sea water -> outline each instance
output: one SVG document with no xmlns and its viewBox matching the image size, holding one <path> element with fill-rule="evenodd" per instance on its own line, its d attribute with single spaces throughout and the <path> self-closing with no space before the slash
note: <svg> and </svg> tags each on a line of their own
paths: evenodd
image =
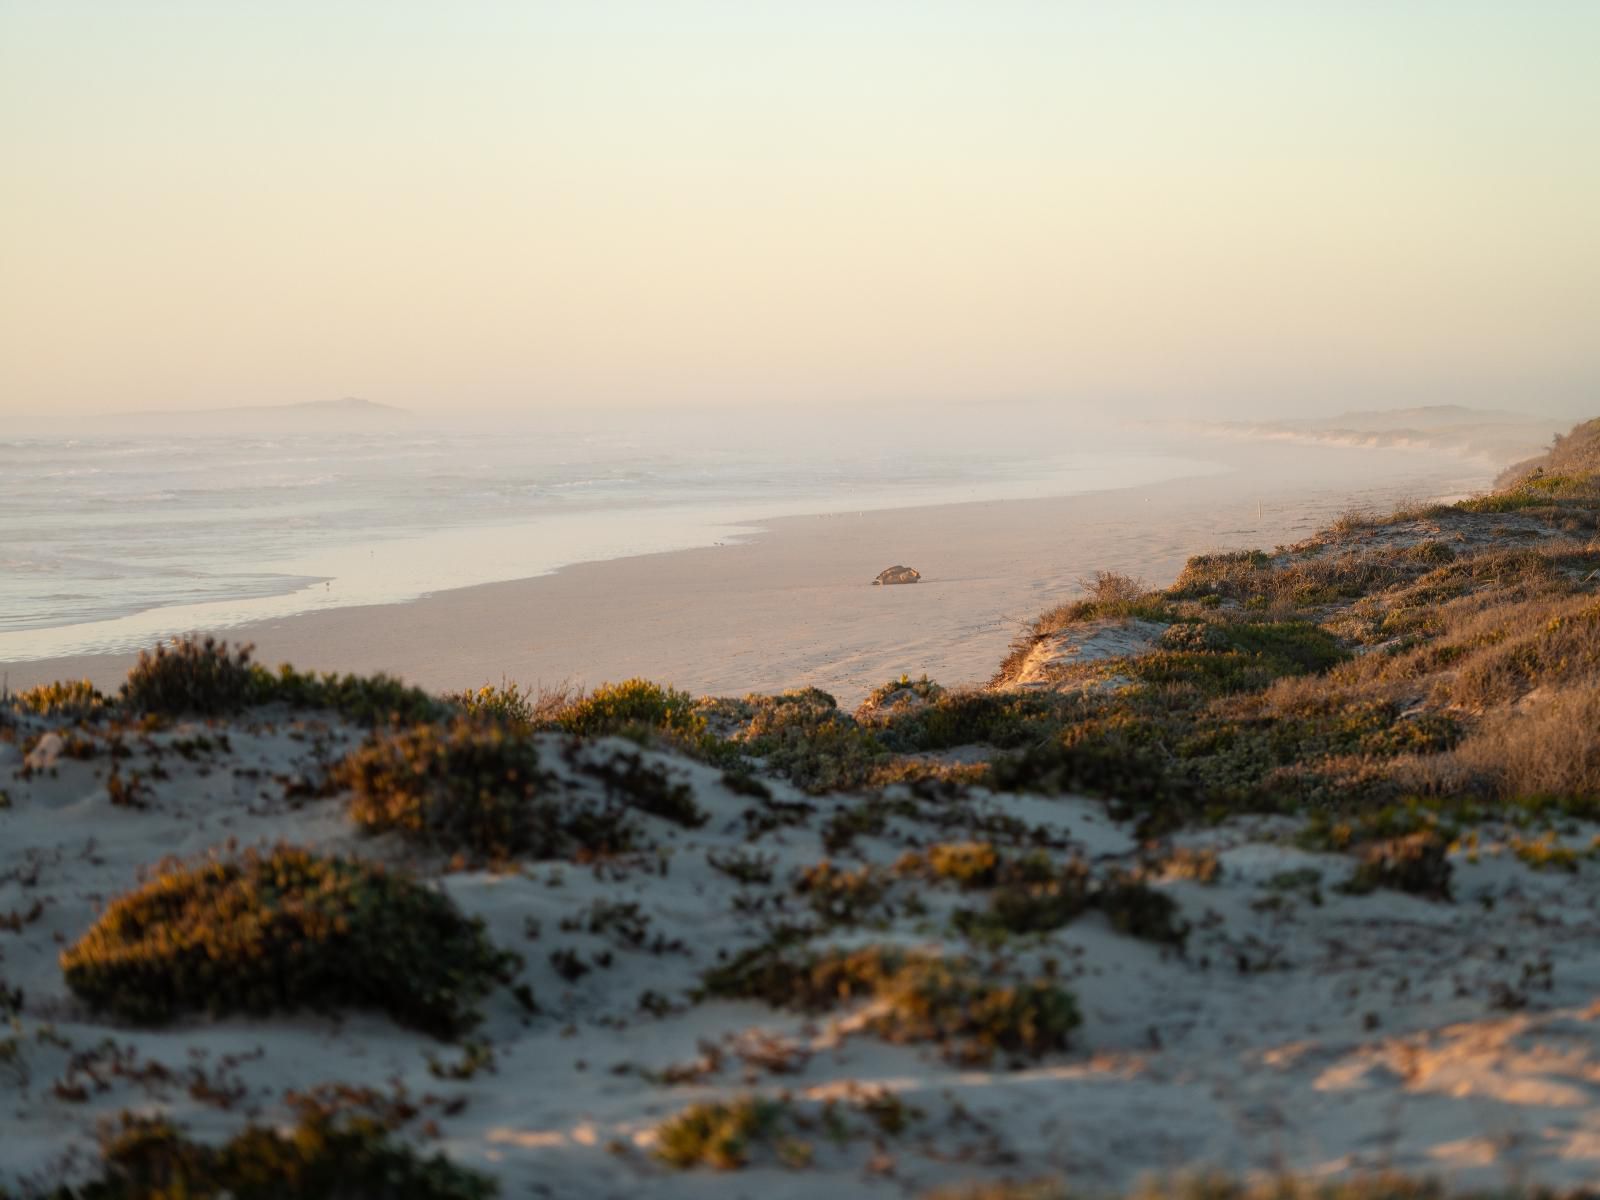
<svg viewBox="0 0 1600 1200">
<path fill-rule="evenodd" d="M 1199 453 L 1105 433 L 1041 440 L 984 437 L 852 440 L 812 429 L 808 436 L 707 437 L 703 431 L 627 430 L 591 424 L 571 429 L 468 431 L 421 427 L 339 432 L 95 434 L 0 439 L 0 662 L 132 649 L 190 629 L 212 630 L 334 606 L 404 602 L 439 590 L 544 574 L 569 564 L 702 546 L 750 537 L 764 520 L 784 515 L 1055 495 L 1144 484 L 1222 469 Z"/>
</svg>

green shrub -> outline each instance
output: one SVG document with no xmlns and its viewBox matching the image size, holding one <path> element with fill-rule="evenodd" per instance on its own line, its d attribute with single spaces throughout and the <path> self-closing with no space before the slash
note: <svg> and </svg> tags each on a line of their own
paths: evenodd
<svg viewBox="0 0 1600 1200">
<path fill-rule="evenodd" d="M 302 673 L 283 663 L 275 676 L 257 667 L 257 703 L 280 702 L 297 709 L 328 709 L 360 724 L 401 723 L 434 720 L 444 715 L 446 705 L 427 693 L 381 673 L 371 676 Z"/>
<path fill-rule="evenodd" d="M 854 1000 L 874 999 L 863 1028 L 889 1042 L 935 1042 L 947 1058 L 964 1063 L 986 1063 L 998 1052 L 1033 1058 L 1066 1047 L 1069 1033 L 1082 1021 L 1073 996 L 1052 981 L 1000 982 L 972 960 L 874 946 L 851 951 L 807 951 L 781 940 L 754 948 L 704 976 L 705 991 L 714 996 L 763 1000 L 775 1006 L 811 1012 L 825 1011 Z"/>
<path fill-rule="evenodd" d="M 689 694 L 636 678 L 617 684 L 607 684 L 563 710 L 556 718 L 556 724 L 565 731 L 584 736 L 598 736 L 608 734 L 669 734 L 688 740 L 696 739 L 705 730 L 705 720 L 696 710 L 695 701 Z"/>
<path fill-rule="evenodd" d="M 369 832 L 395 831 L 430 848 L 499 860 L 518 856 L 580 859 L 619 852 L 632 840 L 621 808 L 590 804 L 557 792 L 553 777 L 541 765 L 537 747 L 530 738 L 499 725 L 462 717 L 447 725 L 429 724 L 380 731 L 351 753 L 334 770 L 334 780 L 354 792 L 349 809 L 352 819 Z"/>
<path fill-rule="evenodd" d="M 890 719 L 895 713 L 913 710 L 943 695 L 946 689 L 924 675 L 914 682 L 907 674 L 875 688 L 855 711 L 856 720 L 864 724 L 874 723 Z"/>
<path fill-rule="evenodd" d="M 92 1182 L 56 1190 L 51 1200 L 295 1200 L 483 1200 L 498 1195 L 498 1187 L 488 1177 L 455 1165 L 439 1155 L 427 1158 L 392 1140 L 381 1125 L 369 1119 L 305 1117 L 288 1133 L 252 1125 L 217 1147 L 191 1142 L 165 1120 L 124 1115 L 120 1128 L 108 1133 L 102 1146 L 102 1175 Z"/>
<path fill-rule="evenodd" d="M 1239 621 L 1221 627 L 1220 632 L 1231 648 L 1274 661 L 1281 666 L 1283 674 L 1311 673 L 1323 671 L 1351 658 L 1334 636 L 1321 627 L 1305 621 Z"/>
<path fill-rule="evenodd" d="M 1600 498 L 1600 491 L 1591 475 L 1579 473 L 1569 474 L 1553 473 L 1538 468 L 1510 487 L 1487 495 L 1457 502 L 1456 508 L 1471 513 L 1504 513 L 1551 506 L 1559 500 Z"/>
<path fill-rule="evenodd" d="M 230 650 L 227 643 L 208 636 L 180 638 L 143 653 L 121 689 L 120 699 L 132 712 L 168 716 L 228 716 L 253 706 L 279 702 L 296 709 L 326 709 L 363 724 L 430 720 L 442 715 L 445 706 L 425 692 L 382 674 L 367 676 L 303 673 L 284 663 L 276 673 L 252 662 L 253 646 L 243 645 Z"/>
<path fill-rule="evenodd" d="M 679 1170 L 705 1166 L 727 1171 L 747 1166 L 758 1152 L 791 1168 L 809 1166 L 815 1156 L 810 1137 L 820 1134 L 837 1146 L 858 1138 L 881 1142 L 884 1137 L 896 1137 L 925 1114 L 888 1089 L 862 1089 L 851 1085 L 846 1093 L 802 1106 L 786 1094 L 774 1100 L 745 1095 L 726 1102 L 696 1103 L 660 1123 L 656 1129 L 656 1156 Z"/>
<path fill-rule="evenodd" d="M 171 870 L 113 902 L 87 933 L 60 956 L 67 986 L 92 1007 L 138 1023 L 164 1023 L 185 1012 L 248 1013 L 355 1008 L 380 1009 L 401 1023 L 447 1038 L 469 1028 L 476 1019 L 471 1006 L 506 969 L 506 960 L 484 937 L 480 923 L 466 919 L 446 897 L 379 866 L 281 846 L 269 854 L 249 853 L 239 860 Z"/>
<path fill-rule="evenodd" d="M 476 690 L 449 694 L 442 698 L 447 702 L 457 706 L 469 717 L 495 720 L 522 730 L 532 730 L 538 718 L 538 694 L 517 684 L 503 681 L 499 686 L 486 684 Z"/>
<path fill-rule="evenodd" d="M 1077 697 L 1048 691 L 991 691 L 964 689 L 943 692 L 922 706 L 889 713 L 879 719 L 874 732 L 883 745 L 900 752 L 927 752 L 971 745 L 989 745 L 1006 748 L 1033 744 L 1052 736 L 1082 711 Z"/>
<path fill-rule="evenodd" d="M 713 1102 L 693 1105 L 661 1124 L 657 1130 L 657 1155 L 668 1164 L 681 1169 L 699 1166 L 728 1170 L 746 1165 L 752 1144 L 770 1136 L 783 1114 L 783 1105 L 754 1097 L 745 1097 L 729 1103 Z"/>
<path fill-rule="evenodd" d="M 1029 855 L 1022 858 L 1005 861 L 995 874 L 996 886 L 985 910 L 960 910 L 954 915 L 957 927 L 968 933 L 981 936 L 1004 932 L 1018 934 L 1048 932 L 1070 923 L 1087 909 L 1094 900 L 1088 866 L 1077 858 L 1058 867 L 1043 855 Z"/>
<path fill-rule="evenodd" d="M 833 697 L 820 689 L 806 688 L 772 696 L 749 696 L 744 702 L 751 715 L 732 740 L 746 753 L 766 760 L 767 767 L 786 776 L 797 786 L 814 793 L 857 788 L 869 781 L 875 767 L 886 757 L 883 746 L 851 717 L 839 711 Z"/>
<path fill-rule="evenodd" d="M 1151 888 L 1141 879 L 1125 871 L 1112 871 L 1098 883 L 1091 896 L 1092 907 L 1104 914 L 1119 933 L 1144 940 L 1183 947 L 1189 931 L 1188 926 L 1178 919 L 1178 906 L 1167 894 Z"/>
<path fill-rule="evenodd" d="M 1046 979 L 1019 983 L 995 982 L 971 960 L 923 956 L 911 958 L 886 978 L 878 993 L 885 1007 L 868 1018 L 867 1029 L 891 1042 L 935 1042 L 951 1060 L 973 1064 L 988 1063 L 997 1051 L 1032 1058 L 1067 1048 L 1069 1033 L 1082 1022 L 1073 995 Z"/>
<path fill-rule="evenodd" d="M 686 828 L 699 828 L 710 818 L 695 800 L 693 789 L 686 783 L 674 780 L 664 768 L 646 763 L 639 753 L 622 753 L 602 760 L 582 763 L 581 770 L 602 782 L 610 796 L 628 807 L 672 822 Z"/>
<path fill-rule="evenodd" d="M 1440 900 L 1450 900 L 1452 869 L 1445 840 L 1432 831 L 1420 831 L 1408 835 L 1371 844 L 1363 850 L 1361 863 L 1340 890 L 1364 895 L 1378 888 L 1388 888 Z"/>
<path fill-rule="evenodd" d="M 796 891 L 806 897 L 812 908 L 823 921 L 829 924 L 857 924 L 869 918 L 884 905 L 892 879 L 880 868 L 867 864 L 852 871 L 835 867 L 827 859 L 801 871 L 795 885 Z"/>
<path fill-rule="evenodd" d="M 135 712 L 168 716 L 198 715 L 213 716 L 230 715 L 258 701 L 261 689 L 258 673 L 250 662 L 253 647 L 245 644 L 230 651 L 227 643 L 208 636 L 202 639 L 188 637 L 157 645 L 153 653 L 143 650 L 121 689 L 122 703 Z"/>
</svg>

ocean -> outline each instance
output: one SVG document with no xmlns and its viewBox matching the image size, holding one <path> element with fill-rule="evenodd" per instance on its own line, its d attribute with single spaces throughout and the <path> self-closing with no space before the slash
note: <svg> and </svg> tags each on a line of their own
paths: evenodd
<svg viewBox="0 0 1600 1200">
<path fill-rule="evenodd" d="M 1141 435 L 1095 432 L 1030 440 L 980 424 L 918 439 L 849 436 L 799 421 L 782 433 L 746 431 L 708 437 L 704 427 L 611 428 L 592 422 L 567 429 L 464 431 L 413 427 L 357 432 L 78 435 L 0 439 L 0 662 L 132 650 L 185 631 L 219 629 L 328 607 L 403 602 L 440 590 L 544 574 L 569 564 L 702 546 L 750 537 L 764 520 L 786 515 L 1057 495 L 1144 484 L 1225 470 L 1199 450 Z"/>
</svg>

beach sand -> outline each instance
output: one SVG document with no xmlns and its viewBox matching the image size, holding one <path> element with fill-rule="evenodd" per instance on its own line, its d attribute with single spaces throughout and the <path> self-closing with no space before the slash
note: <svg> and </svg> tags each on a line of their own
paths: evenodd
<svg viewBox="0 0 1600 1200">
<path fill-rule="evenodd" d="M 1131 573 L 1157 585 L 1168 583 L 1190 555 L 1219 548 L 1270 547 L 1307 536 L 1349 507 L 1388 508 L 1396 503 L 1484 488 L 1495 471 L 1482 462 L 1423 452 L 1215 442 L 1196 449 L 1231 466 L 1226 473 L 1137 488 L 1044 499 L 971 503 L 775 519 L 736 544 L 576 565 L 551 575 L 440 592 L 410 603 L 335 609 L 223 630 L 230 639 L 255 643 L 259 661 L 359 673 L 385 671 L 432 690 L 451 690 L 509 679 L 526 685 L 571 682 L 592 685 L 641 675 L 698 693 L 735 694 L 817 685 L 851 706 L 886 679 L 926 674 L 946 684 L 986 682 L 1022 625 L 1044 608 L 1075 596 L 1079 579 L 1098 568 Z M 136 655 L 114 654 L 0 663 L 12 690 L 59 678 L 87 678 L 104 690 L 117 686 Z M 901 562 L 923 572 L 916 586 L 872 587 L 879 570 Z"/>
</svg>

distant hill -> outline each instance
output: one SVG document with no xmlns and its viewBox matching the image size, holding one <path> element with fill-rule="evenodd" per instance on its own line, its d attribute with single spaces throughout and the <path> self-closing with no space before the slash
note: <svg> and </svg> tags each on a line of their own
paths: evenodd
<svg viewBox="0 0 1600 1200">
<path fill-rule="evenodd" d="M 1422 449 L 1458 453 L 1502 467 L 1538 452 L 1571 423 L 1566 420 L 1455 405 L 1437 405 L 1388 410 L 1350 412 L 1324 418 L 1300 418 L 1252 422 L 1197 422 L 1186 427 L 1201 433 L 1254 439 L 1304 441 L 1357 447 Z"/>
<path fill-rule="evenodd" d="M 293 431 L 366 431 L 406 425 L 415 418 L 409 410 L 354 397 L 340 399 L 273 405 L 257 405 L 187 410 L 158 410 L 116 415 L 106 418 L 119 427 L 148 430 L 153 427 L 174 432 L 229 432 L 242 430 Z"/>
</svg>

